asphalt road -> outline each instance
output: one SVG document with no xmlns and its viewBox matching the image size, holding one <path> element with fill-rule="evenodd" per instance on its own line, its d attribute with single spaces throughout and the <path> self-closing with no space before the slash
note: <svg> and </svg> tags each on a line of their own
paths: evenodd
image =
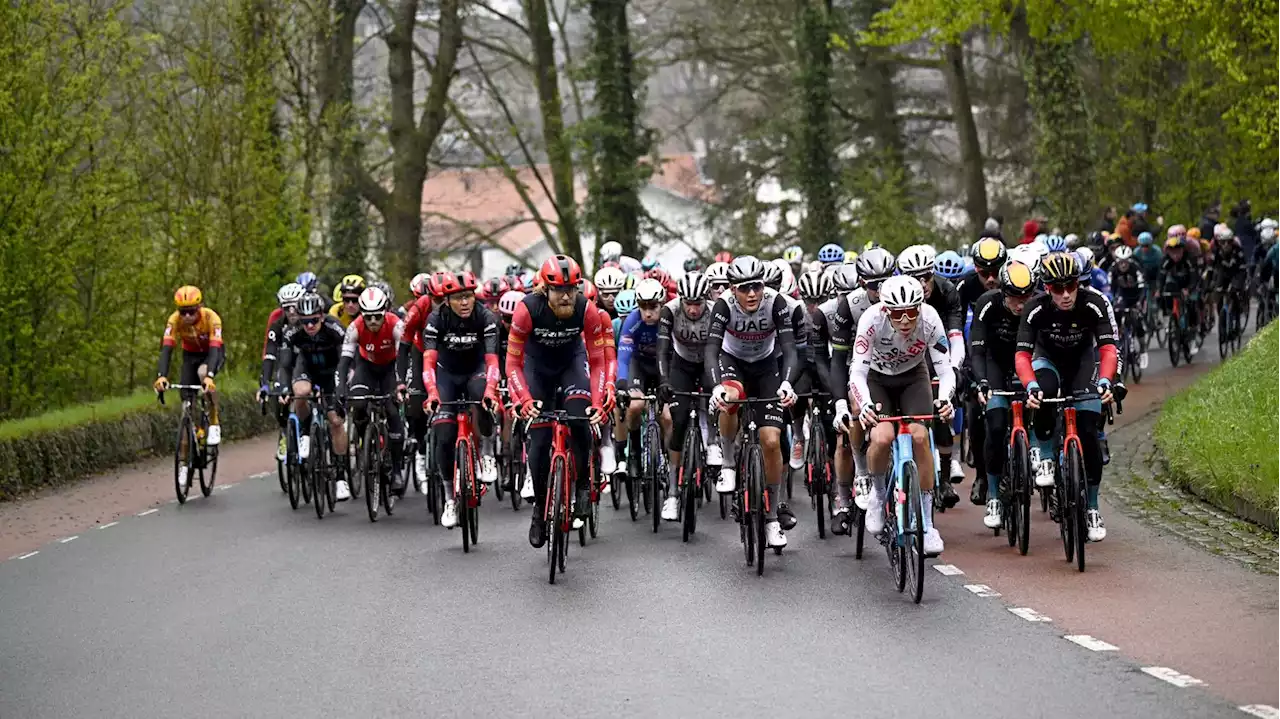
<svg viewBox="0 0 1280 719">
<path fill-rule="evenodd" d="M 723 716 L 771 711 L 797 717 L 849 712 L 891 717 L 1243 717 L 1237 706 L 1201 689 L 1179 687 L 1149 675 L 1120 652 L 1094 651 L 1065 640 L 1060 626 L 1016 617 L 1000 598 L 983 598 L 965 589 L 966 579 L 928 570 L 922 606 L 895 592 L 883 550 L 873 544 L 859 562 L 848 539 L 817 540 L 806 504 L 783 557 L 768 556 L 764 578 L 745 567 L 735 526 L 704 510 L 695 541 L 684 545 L 674 524 L 653 535 L 648 525 L 606 508 L 599 540 L 570 549 L 566 574 L 548 586 L 544 553 L 526 542 L 529 511 L 490 501 L 482 510 L 479 548 L 464 556 L 459 534 L 431 526 L 422 498 L 413 495 L 392 517 L 370 525 L 360 501 L 319 522 L 308 508 L 291 511 L 272 478 L 246 480 L 204 499 L 81 531 L 75 541 L 45 545 L 38 554 L 0 563 L 0 717 L 101 717 L 540 716 Z"/>
</svg>

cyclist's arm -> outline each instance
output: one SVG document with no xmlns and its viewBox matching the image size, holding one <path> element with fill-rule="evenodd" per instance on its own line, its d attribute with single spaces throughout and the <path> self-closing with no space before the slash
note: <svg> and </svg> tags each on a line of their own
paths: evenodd
<svg viewBox="0 0 1280 719">
<path fill-rule="evenodd" d="M 945 322 L 945 332 L 949 345 L 948 361 L 953 368 L 959 369 L 964 362 L 965 352 L 964 327 L 965 321 L 965 313 L 960 298 L 959 293 L 953 283 L 944 296 L 944 305 L 947 315 L 941 319 Z"/>
<path fill-rule="evenodd" d="M 617 355 L 618 369 L 617 385 L 619 389 L 626 389 L 627 383 L 634 370 L 632 364 L 635 354 L 635 341 L 634 336 L 637 328 L 641 323 L 641 315 L 639 310 L 633 310 L 623 321 L 619 338 Z"/>
<path fill-rule="evenodd" d="M 532 319 L 525 304 L 521 303 L 517 307 L 512 319 L 507 348 L 506 369 L 509 391 L 515 404 L 522 404 L 530 398 L 527 382 L 524 373 L 524 357 L 526 342 L 532 327 Z"/>
<path fill-rule="evenodd" d="M 422 330 L 423 350 L 423 368 L 422 372 L 424 391 L 430 394 L 437 393 L 437 378 L 436 374 L 438 359 L 438 342 L 440 333 L 437 323 L 439 318 L 437 312 L 433 311 L 426 319 L 425 325 Z"/>
<path fill-rule="evenodd" d="M 974 309 L 973 321 L 970 326 L 969 340 L 971 353 L 970 362 L 974 375 L 973 379 L 980 382 L 985 380 L 990 382 L 992 376 L 987 364 L 988 359 L 986 317 L 992 312 L 991 308 L 995 301 L 987 299 L 978 302 Z"/>
<path fill-rule="evenodd" d="M 288 337 L 284 337 L 280 346 L 278 359 L 276 363 L 276 384 L 280 387 L 287 387 L 291 384 L 293 366 L 295 359 L 295 351 Z"/>
<path fill-rule="evenodd" d="M 1118 354 L 1115 342 L 1116 332 L 1114 316 L 1109 304 L 1102 297 L 1090 297 L 1089 301 L 1091 310 L 1095 313 L 1096 319 L 1093 330 L 1099 358 L 1099 377 L 1115 382 L 1118 364 Z"/>
<path fill-rule="evenodd" d="M 264 386 L 268 385 L 273 374 L 279 346 L 279 333 L 283 331 L 283 326 L 277 329 L 274 322 L 267 327 L 264 343 L 259 385 Z"/>
<path fill-rule="evenodd" d="M 713 383 L 717 385 L 722 381 L 719 364 L 719 355 L 729 317 L 729 311 L 727 303 L 722 299 L 717 299 L 713 307 L 709 325 L 708 338 L 704 346 L 704 365 L 711 374 Z"/>
<path fill-rule="evenodd" d="M 1030 387 L 1031 383 L 1035 382 L 1035 374 L 1032 364 L 1032 352 L 1035 346 L 1036 329 L 1032 323 L 1043 309 L 1039 299 L 1034 299 L 1025 306 L 1020 318 L 1016 341 L 1015 370 L 1019 380 L 1024 387 Z"/>
<path fill-rule="evenodd" d="M 670 356 L 673 350 L 671 338 L 671 333 L 674 322 L 674 314 L 670 307 L 663 306 L 660 313 L 656 350 L 659 376 L 665 378 L 670 376 L 669 372 L 671 361 Z"/>
<path fill-rule="evenodd" d="M 173 349 L 176 344 L 176 334 L 177 330 L 176 315 L 176 311 L 168 320 L 163 334 L 161 350 L 157 368 L 157 377 L 167 377 L 170 367 Z"/>
<path fill-rule="evenodd" d="M 221 370 L 225 357 L 225 352 L 222 337 L 222 322 L 216 312 L 206 309 L 207 316 L 209 320 L 209 348 L 206 360 L 207 376 L 212 378 Z"/>
<path fill-rule="evenodd" d="M 851 367 L 849 373 L 854 408 L 860 409 L 865 403 L 871 402 L 868 381 L 871 364 L 871 354 L 875 339 L 874 332 L 875 313 L 874 308 L 862 314 L 857 327 L 856 335 L 859 339 L 854 343 Z"/>
<path fill-rule="evenodd" d="M 798 377 L 800 369 L 794 329 L 792 325 L 792 312 L 783 295 L 776 295 L 772 314 L 774 323 L 777 330 L 777 341 L 782 353 L 782 380 L 794 384 Z"/>
<path fill-rule="evenodd" d="M 616 385 L 618 368 L 616 344 L 612 320 L 603 309 L 598 309 L 597 313 L 600 319 L 606 339 L 605 350 L 605 386 Z"/>
<path fill-rule="evenodd" d="M 940 325 L 932 325 L 933 331 L 926 339 L 929 348 L 930 358 L 937 371 L 939 385 L 938 386 L 937 396 L 940 400 L 951 401 L 955 391 L 956 381 L 956 371 L 945 371 L 950 355 L 948 337 Z M 962 338 L 958 341 L 963 342 Z"/>
<path fill-rule="evenodd" d="M 606 356 L 607 334 L 604 328 L 606 322 L 598 312 L 590 311 L 590 304 L 584 316 L 584 329 L 583 334 L 587 349 L 592 408 L 599 410 L 603 405 L 603 400 L 606 382 Z"/>
<path fill-rule="evenodd" d="M 345 329 L 337 371 L 337 393 L 339 397 L 347 396 L 349 368 L 358 353 L 359 347 L 358 329 L 354 322 Z"/>
<path fill-rule="evenodd" d="M 812 333 L 810 339 L 810 350 L 813 366 L 822 387 L 837 400 L 843 398 L 844 392 L 836 392 L 833 386 L 830 363 L 830 357 L 827 350 L 829 340 L 826 319 L 825 315 L 820 311 L 811 316 L 812 320 Z"/>
<path fill-rule="evenodd" d="M 499 346 L 498 333 L 498 319 L 488 308 L 481 306 L 480 309 L 484 320 L 483 341 L 484 361 L 486 369 L 486 392 L 495 391 L 501 378 L 498 355 Z"/>
<path fill-rule="evenodd" d="M 832 350 L 830 363 L 832 393 L 838 400 L 847 397 L 850 378 L 849 363 L 852 335 L 855 328 L 852 319 L 852 313 L 847 294 L 840 297 L 832 325 L 830 329 Z"/>
</svg>

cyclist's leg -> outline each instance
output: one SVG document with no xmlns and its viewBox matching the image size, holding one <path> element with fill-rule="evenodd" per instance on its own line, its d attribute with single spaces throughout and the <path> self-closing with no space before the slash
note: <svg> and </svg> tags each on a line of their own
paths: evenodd
<svg viewBox="0 0 1280 719">
<path fill-rule="evenodd" d="M 480 480 L 487 484 L 492 483 L 497 475 L 493 441 L 494 425 L 492 415 L 481 406 L 471 407 L 472 420 L 479 437 L 479 446 L 475 447 L 481 465 Z M 466 395 L 468 400 L 482 401 L 487 384 L 486 369 L 482 366 L 466 380 Z"/>
<path fill-rule="evenodd" d="M 717 483 L 717 491 L 724 493 L 731 492 L 736 488 L 737 450 L 736 443 L 738 428 L 738 411 L 741 405 L 728 405 L 719 411 L 718 425 L 723 458 L 723 462 Z M 730 401 L 740 400 L 745 395 L 736 358 L 722 351 L 718 359 L 720 367 L 721 384 L 725 389 L 725 398 Z"/>
<path fill-rule="evenodd" d="M 808 397 L 798 399 L 784 414 L 790 428 L 791 443 L 788 460 L 789 468 L 798 470 L 804 467 L 805 453 L 805 445 L 804 424 L 810 402 Z M 797 394 L 807 394 L 813 391 L 813 372 L 811 368 L 806 367 L 801 372 L 793 388 Z"/>
<path fill-rule="evenodd" d="M 405 428 L 394 396 L 397 383 L 393 365 L 377 367 L 375 371 L 377 378 L 375 385 L 377 394 L 390 395 L 383 402 L 387 420 L 388 438 L 393 468 L 392 476 L 394 488 L 399 491 L 404 489 L 404 451 Z"/>
<path fill-rule="evenodd" d="M 747 398 L 774 400 L 753 409 L 759 421 L 759 438 L 763 459 L 766 487 L 772 499 L 768 504 L 767 518 L 771 521 L 776 520 L 778 507 L 782 499 L 781 486 L 785 464 L 782 449 L 782 434 L 787 423 L 784 409 L 777 404 L 776 397 L 781 381 L 780 372 L 777 361 L 771 358 L 742 366 L 743 383 Z"/>
<path fill-rule="evenodd" d="M 706 452 L 705 459 L 707 465 L 715 467 L 723 466 L 723 458 L 717 424 L 718 418 L 710 411 L 707 399 L 703 398 L 698 401 L 698 412 L 699 430 L 701 431 Z M 708 392 L 714 387 L 709 368 L 703 364 L 698 364 L 699 391 Z"/>
<path fill-rule="evenodd" d="M 415 346 L 411 351 L 411 359 L 406 383 L 410 391 L 406 413 L 409 423 L 409 430 L 415 439 L 416 449 L 414 458 L 416 479 L 420 483 L 424 481 L 427 475 L 426 456 L 428 448 L 426 439 L 431 418 L 423 407 L 424 391 L 422 376 L 422 354 Z"/>
<path fill-rule="evenodd" d="M 219 412 L 218 393 L 216 389 L 205 393 L 209 408 L 209 432 L 212 440 L 213 436 L 220 438 L 220 429 L 216 429 L 219 425 Z M 208 374 L 207 353 L 192 357 L 199 360 L 196 367 L 197 383 L 201 384 Z M 184 370 L 187 354 L 184 350 Z M 211 445 L 219 443 L 211 441 Z"/>
<path fill-rule="evenodd" d="M 1098 493 L 1103 471 L 1103 459 L 1098 437 L 1102 428 L 1101 414 L 1102 408 L 1100 400 L 1095 399 L 1076 402 L 1077 418 L 1077 432 L 1080 437 L 1089 493 L 1088 508 L 1097 510 L 1098 506 Z M 1063 396 L 1067 396 L 1073 392 L 1090 391 L 1094 390 L 1094 379 L 1095 369 L 1090 355 L 1085 355 L 1073 365 L 1064 365 L 1073 370 L 1067 376 L 1067 380 L 1070 384 L 1062 389 Z"/>
<path fill-rule="evenodd" d="M 975 480 L 975 486 L 984 484 L 987 502 L 999 499 L 999 478 L 1004 471 L 1007 457 L 1007 446 L 1005 440 L 1011 421 L 1010 401 L 1008 397 L 989 397 L 980 423 L 984 428 L 985 442 L 975 450 L 982 452 L 985 475 Z M 1008 386 L 1003 375 L 987 378 L 992 390 L 1003 391 Z"/>
<path fill-rule="evenodd" d="M 1053 450 L 1056 425 L 1056 414 L 1050 407 L 1034 412 L 1033 423 L 1034 430 L 1031 445 L 1032 463 L 1036 469 L 1038 486 L 1047 486 L 1052 484 L 1052 478 L 1056 461 L 1056 456 Z M 1036 378 L 1045 398 L 1054 398 L 1060 396 L 1060 376 L 1055 363 L 1041 353 L 1038 347 L 1032 362 Z"/>
<path fill-rule="evenodd" d="M 665 410 L 670 418 L 671 430 L 668 436 L 667 446 L 669 453 L 670 475 L 668 487 L 668 496 L 673 497 L 677 496 L 677 479 L 682 460 L 682 451 L 686 433 L 689 429 L 689 408 L 693 398 L 686 396 L 675 396 Z M 670 375 L 666 379 L 670 388 L 677 392 L 692 392 L 696 388 L 701 367 L 674 356 L 670 368 Z"/>
<path fill-rule="evenodd" d="M 445 487 L 445 500 L 452 503 L 455 499 L 454 477 L 456 457 L 457 423 L 456 416 L 458 408 L 442 404 L 432 420 L 433 453 L 437 469 Z M 436 381 L 438 394 L 442 403 L 454 402 L 466 398 L 468 377 L 437 369 Z"/>
<path fill-rule="evenodd" d="M 592 438 L 591 427 L 586 419 L 573 419 L 569 423 L 575 467 L 576 513 L 580 516 L 586 516 L 590 511 L 588 495 L 590 484 L 590 478 L 588 470 Z M 559 376 L 559 386 L 563 388 L 565 396 L 564 407 L 569 414 L 576 416 L 585 416 L 591 406 L 591 394 L 585 348 L 573 358 Z"/>
</svg>

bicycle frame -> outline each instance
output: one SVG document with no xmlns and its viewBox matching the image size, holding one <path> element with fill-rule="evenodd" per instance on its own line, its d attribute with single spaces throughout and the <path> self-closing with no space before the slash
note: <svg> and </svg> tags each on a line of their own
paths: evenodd
<svg viewBox="0 0 1280 719">
<path fill-rule="evenodd" d="M 907 510 L 904 494 L 901 490 L 901 482 L 908 464 L 915 464 L 913 438 L 910 431 L 910 422 L 923 423 L 930 437 L 930 445 L 932 449 L 932 432 L 928 426 L 934 420 L 934 415 L 903 415 L 891 417 L 880 417 L 879 421 L 896 423 L 897 429 L 891 448 L 891 473 L 887 499 L 892 498 L 898 530 L 898 542 L 902 542 L 902 537 L 910 530 L 906 514 Z M 918 493 L 915 501 L 919 501 L 923 493 Z M 937 477 L 937 470 L 935 466 L 935 482 Z"/>
<path fill-rule="evenodd" d="M 455 501 L 462 490 L 459 468 L 461 462 L 468 462 L 470 467 L 476 467 L 476 435 L 469 407 L 481 406 L 483 402 L 471 400 L 461 400 L 441 403 L 441 407 L 456 407 L 457 436 L 455 443 L 453 482 Z M 480 498 L 487 492 L 484 483 L 478 483 L 482 486 L 478 491 L 467 491 L 465 508 L 472 509 L 478 507 Z M 475 479 L 473 470 L 473 483 Z"/>
</svg>

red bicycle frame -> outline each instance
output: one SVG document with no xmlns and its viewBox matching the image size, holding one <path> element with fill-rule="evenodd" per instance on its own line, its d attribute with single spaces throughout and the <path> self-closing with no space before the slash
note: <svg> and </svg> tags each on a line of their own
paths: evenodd
<svg viewBox="0 0 1280 719">
<path fill-rule="evenodd" d="M 477 507 L 482 496 L 487 493 L 487 485 L 481 482 L 476 482 L 475 471 L 475 431 L 472 423 L 471 412 L 464 407 L 456 414 L 457 430 L 457 438 L 455 444 L 455 465 L 453 481 L 455 499 L 462 490 L 461 483 L 460 463 L 465 461 L 472 470 L 472 484 L 479 483 L 479 490 L 474 492 L 466 492 L 466 507 L 471 510 Z"/>
<path fill-rule="evenodd" d="M 1029 439 L 1024 423 L 1023 417 L 1024 403 L 1020 398 L 1010 403 L 1011 415 L 1012 416 L 1009 449 L 1011 453 L 1015 445 L 1016 440 L 1019 435 L 1023 436 L 1028 442 L 1028 447 L 1030 446 Z"/>
<path fill-rule="evenodd" d="M 567 534 L 572 527 L 571 492 L 575 482 L 575 466 L 572 453 L 569 448 L 571 440 L 569 427 L 557 414 L 543 414 L 551 424 L 553 429 L 551 451 L 551 476 L 555 477 L 557 462 L 562 463 L 565 468 L 561 490 L 563 512 L 562 526 L 558 529 Z M 544 521 L 550 522 L 554 516 L 552 501 L 555 489 L 548 480 L 544 505 Z"/>
</svg>

